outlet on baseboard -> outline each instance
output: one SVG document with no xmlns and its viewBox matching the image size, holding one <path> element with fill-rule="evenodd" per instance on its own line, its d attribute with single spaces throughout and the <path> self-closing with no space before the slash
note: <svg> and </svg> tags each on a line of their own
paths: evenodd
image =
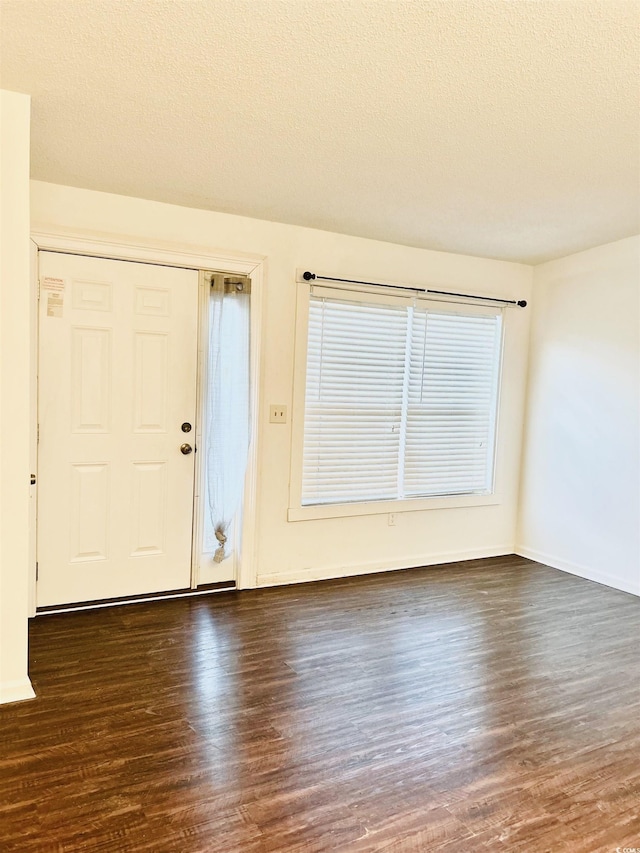
<svg viewBox="0 0 640 853">
<path fill-rule="evenodd" d="M 271 404 L 270 409 L 270 423 L 287 423 L 287 407 L 284 405 Z"/>
<path fill-rule="evenodd" d="M 388 516 L 388 525 L 391 526 L 396 526 L 396 513 L 389 513 Z"/>
</svg>

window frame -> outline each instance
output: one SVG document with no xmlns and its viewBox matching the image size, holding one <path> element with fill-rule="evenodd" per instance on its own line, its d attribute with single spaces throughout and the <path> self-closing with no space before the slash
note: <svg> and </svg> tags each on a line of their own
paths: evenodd
<svg viewBox="0 0 640 853">
<path fill-rule="evenodd" d="M 498 505 L 502 502 L 498 463 L 503 369 L 506 329 L 504 310 L 497 303 L 490 306 L 479 305 L 463 299 L 442 299 L 417 295 L 409 291 L 405 294 L 386 294 L 361 285 L 339 286 L 302 282 L 297 284 L 293 387 L 292 424 L 288 520 L 297 521 L 445 509 Z M 310 298 L 314 289 L 326 296 L 351 301 L 374 302 L 388 304 L 411 304 L 417 301 L 421 304 L 442 310 L 445 304 L 449 313 L 488 315 L 502 314 L 500 342 L 498 354 L 498 369 L 493 453 L 491 474 L 492 490 L 483 494 L 439 495 L 369 501 L 306 505 L 302 505 L 303 460 L 309 314 Z"/>
</svg>

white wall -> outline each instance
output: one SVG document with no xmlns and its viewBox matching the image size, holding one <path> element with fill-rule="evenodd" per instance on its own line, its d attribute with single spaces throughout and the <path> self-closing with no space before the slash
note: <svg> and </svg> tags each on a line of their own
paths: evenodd
<svg viewBox="0 0 640 853">
<path fill-rule="evenodd" d="M 112 233 L 149 241 L 160 240 L 262 256 L 267 259 L 267 272 L 261 384 L 262 396 L 257 548 L 259 585 L 350 574 L 383 568 L 409 566 L 513 552 L 515 539 L 528 338 L 529 310 L 507 309 L 504 382 L 501 404 L 498 478 L 502 502 L 494 506 L 400 513 L 395 527 L 388 526 L 386 515 L 288 522 L 291 425 L 273 425 L 268 422 L 269 403 L 284 403 L 291 412 L 296 297 L 295 268 L 312 268 L 327 274 L 361 279 L 392 280 L 529 299 L 532 269 L 525 265 L 433 252 L 314 230 L 38 182 L 32 182 L 32 222 L 35 228 Z"/>
<path fill-rule="evenodd" d="M 28 698 L 34 696 L 27 672 L 27 621 L 29 588 L 30 440 L 30 326 L 29 274 L 30 254 L 29 227 L 29 159 L 30 97 L 2 90 L 0 94 L 0 456 L 0 703 Z"/>
<path fill-rule="evenodd" d="M 531 347 L 527 437 L 524 458 L 518 553 L 619 589 L 640 594 L 640 239 L 635 236 L 536 267 L 534 273 L 534 304 Z"/>
</svg>

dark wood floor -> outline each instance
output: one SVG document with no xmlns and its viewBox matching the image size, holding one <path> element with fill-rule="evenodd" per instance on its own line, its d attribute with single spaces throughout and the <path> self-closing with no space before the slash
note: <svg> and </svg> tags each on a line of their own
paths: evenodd
<svg viewBox="0 0 640 853">
<path fill-rule="evenodd" d="M 160 853 L 312 853 L 316 851 L 459 853 L 614 852 L 617 847 L 640 847 L 640 600 L 512 556 L 463 564 L 291 587 L 161 602 L 39 618 L 31 626 L 31 674 L 38 699 L 0 708 L 0 851 L 13 851 L 149 851 Z"/>
</svg>

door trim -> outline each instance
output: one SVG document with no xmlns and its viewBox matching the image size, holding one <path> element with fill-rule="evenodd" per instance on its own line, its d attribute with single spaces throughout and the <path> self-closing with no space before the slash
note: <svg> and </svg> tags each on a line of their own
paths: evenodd
<svg viewBox="0 0 640 853">
<path fill-rule="evenodd" d="M 243 502 L 241 539 L 238 550 L 236 585 L 238 589 L 257 588 L 258 560 L 256 534 L 258 522 L 257 476 L 260 453 L 260 415 L 262 403 L 260 374 L 264 296 L 264 284 L 266 276 L 266 257 L 253 254 L 243 254 L 186 244 L 173 244 L 162 241 L 136 241 L 124 235 L 110 235 L 61 229 L 42 230 L 37 228 L 31 232 L 31 238 L 38 251 L 48 251 L 192 269 L 197 271 L 212 270 L 247 276 L 252 280 L 251 297 L 250 330 L 251 349 L 250 353 L 251 435 Z M 196 478 L 200 477 L 201 454 L 196 457 Z M 38 412 L 34 407 L 32 428 L 37 430 Z M 33 287 L 36 304 L 32 308 L 38 317 L 37 287 Z M 35 590 L 36 564 L 32 565 L 32 583 Z M 35 282 L 39 280 L 39 265 L 34 265 Z M 38 346 L 37 329 L 32 345 L 36 353 Z M 37 382 L 37 358 L 32 367 Z M 36 529 L 31 529 L 30 535 L 32 542 L 36 536 Z M 35 616 L 35 594 L 30 615 Z"/>
<path fill-rule="evenodd" d="M 30 438 L 30 473 L 36 475 L 36 484 L 31 477 L 30 492 L 29 547 L 29 569 L 28 616 L 34 616 L 36 612 L 37 548 L 37 488 L 38 460 L 38 381 L 39 335 L 38 288 L 39 278 L 39 251 L 35 242 L 30 240 L 30 341 L 30 422 L 28 426 Z"/>
</svg>

